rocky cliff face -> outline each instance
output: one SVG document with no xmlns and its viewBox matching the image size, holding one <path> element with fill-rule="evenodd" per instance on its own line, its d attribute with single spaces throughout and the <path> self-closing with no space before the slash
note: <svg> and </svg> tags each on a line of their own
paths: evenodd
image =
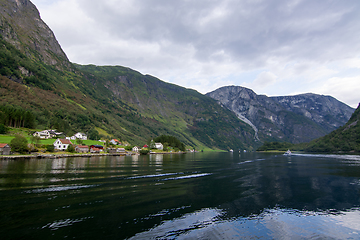
<svg viewBox="0 0 360 240">
<path fill-rule="evenodd" d="M 240 86 L 226 86 L 206 94 L 216 100 L 221 104 L 235 113 L 240 119 L 252 126 L 256 133 L 255 137 L 263 141 L 288 141 L 294 143 L 306 142 L 325 135 L 343 125 L 347 122 L 354 110 L 348 106 L 331 97 L 313 94 L 303 94 L 294 96 L 276 97 L 268 97 L 264 95 L 258 95 L 251 90 Z"/>
<path fill-rule="evenodd" d="M 69 60 L 61 48 L 50 28 L 41 20 L 39 12 L 33 4 L 28 0 L 0 0 L 0 34 L 2 37 L 24 53 L 29 57 L 40 60 L 50 65 L 65 66 L 69 66 Z"/>
<path fill-rule="evenodd" d="M 320 125 L 328 131 L 332 131 L 342 126 L 349 120 L 351 116 L 354 111 L 354 109 L 332 97 L 308 93 L 292 96 L 288 96 L 270 97 L 274 100 L 283 106 L 287 110 L 306 117 L 310 119 Z"/>
</svg>

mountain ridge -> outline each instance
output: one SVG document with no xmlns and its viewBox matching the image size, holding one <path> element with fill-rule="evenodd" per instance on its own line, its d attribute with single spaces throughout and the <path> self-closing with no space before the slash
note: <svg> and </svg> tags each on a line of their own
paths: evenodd
<svg viewBox="0 0 360 240">
<path fill-rule="evenodd" d="M 239 86 L 225 86 L 205 94 L 213 98 L 236 114 L 240 118 L 246 118 L 258 131 L 258 135 L 261 135 L 261 139 L 265 141 L 287 141 L 294 143 L 306 142 L 322 136 L 345 124 L 350 117 L 354 110 L 352 108 L 330 96 L 325 96 L 312 93 L 307 93 L 291 96 L 286 96 L 268 97 L 265 95 L 257 95 L 253 90 Z"/>
</svg>

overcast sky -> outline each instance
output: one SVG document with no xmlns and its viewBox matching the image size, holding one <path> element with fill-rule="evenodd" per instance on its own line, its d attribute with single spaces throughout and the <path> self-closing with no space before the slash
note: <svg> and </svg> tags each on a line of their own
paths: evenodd
<svg viewBox="0 0 360 240">
<path fill-rule="evenodd" d="M 308 0 L 119 0 L 31 0 L 38 8 L 42 18 L 54 32 L 57 39 L 70 60 L 75 63 L 102 65 L 121 65 L 181 86 L 194 89 L 204 94 L 223 86 L 232 85 L 242 86 L 250 88 L 258 94 L 265 94 L 269 96 L 284 95 L 291 95 L 310 92 L 319 94 L 330 95 L 355 108 L 360 101 L 360 0 L 324 0 L 320 1 Z"/>
</svg>

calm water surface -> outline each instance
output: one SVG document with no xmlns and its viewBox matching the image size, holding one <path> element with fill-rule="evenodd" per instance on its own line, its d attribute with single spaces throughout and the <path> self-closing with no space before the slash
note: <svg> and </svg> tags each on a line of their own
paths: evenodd
<svg viewBox="0 0 360 240">
<path fill-rule="evenodd" d="M 296 155 L 289 157 L 279 155 L 259 153 L 198 153 L 194 154 L 111 157 L 74 158 L 29 160 L 0 160 L 0 239 L 178 239 L 351 239 L 360 239 L 360 156 L 328 155 Z"/>
</svg>

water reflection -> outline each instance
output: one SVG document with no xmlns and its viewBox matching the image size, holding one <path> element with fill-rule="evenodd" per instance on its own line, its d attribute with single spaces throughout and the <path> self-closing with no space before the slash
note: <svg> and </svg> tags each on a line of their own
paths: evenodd
<svg viewBox="0 0 360 240">
<path fill-rule="evenodd" d="M 167 221 L 147 231 L 137 234 L 129 239 L 223 239 L 314 239 L 356 239 L 360 237 L 360 213 L 359 209 L 353 209 L 349 211 L 333 212 L 330 211 L 324 212 L 300 211 L 292 209 L 275 208 L 271 209 L 266 209 L 258 215 L 252 215 L 248 217 L 242 217 L 234 219 L 223 218 L 226 212 L 220 209 L 204 209 Z"/>
<path fill-rule="evenodd" d="M 105 238 L 120 239 L 128 238 L 145 239 L 150 237 L 162 239 L 174 238 L 185 239 L 201 238 L 205 239 L 274 238 L 358 238 L 359 228 L 360 170 L 360 156 L 298 155 L 287 157 L 280 155 L 255 153 L 239 154 L 217 153 L 199 153 L 180 155 L 123 156 L 80 158 L 20 160 L 0 161 L 0 203 L 3 207 L 0 216 L 2 224 L 0 235 L 13 239 L 42 238 L 82 238 L 93 239 Z"/>
<path fill-rule="evenodd" d="M 161 167 L 163 163 L 163 157 L 165 157 L 161 154 L 152 154 L 148 157 L 150 158 L 150 163 L 153 165 L 157 165 Z"/>
</svg>

